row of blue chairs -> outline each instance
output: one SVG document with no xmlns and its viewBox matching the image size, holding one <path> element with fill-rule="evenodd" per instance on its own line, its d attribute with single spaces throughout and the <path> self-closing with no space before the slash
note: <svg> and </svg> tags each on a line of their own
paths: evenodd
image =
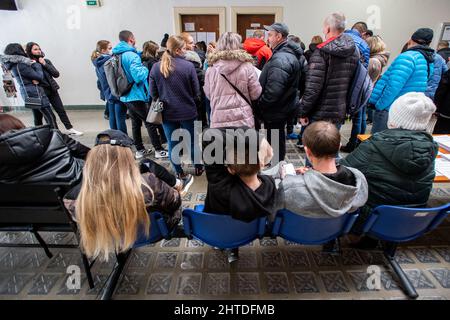
<svg viewBox="0 0 450 320">
<path fill-rule="evenodd" d="M 183 227 L 185 235 L 190 239 L 195 239 L 213 247 L 221 249 L 233 249 L 241 247 L 266 236 L 279 237 L 298 244 L 307 245 L 322 245 L 339 238 L 349 233 L 360 213 L 347 214 L 337 218 L 322 219 L 305 217 L 283 209 L 277 213 L 274 222 L 270 224 L 266 218 L 257 219 L 250 223 L 242 222 L 234 219 L 230 216 L 206 213 L 202 204 L 193 209 L 187 209 L 183 211 Z M 399 279 L 406 294 L 411 298 L 416 299 L 418 294 L 400 266 L 395 259 L 395 255 L 398 244 L 412 241 L 437 228 L 449 214 L 450 204 L 436 208 L 408 208 L 388 206 L 380 206 L 372 211 L 363 228 L 365 235 L 384 242 L 384 255 Z M 160 213 L 154 213 L 151 217 L 150 239 L 143 238 L 136 242 L 135 249 L 164 239 L 170 239 L 173 235 L 168 230 Z"/>
</svg>

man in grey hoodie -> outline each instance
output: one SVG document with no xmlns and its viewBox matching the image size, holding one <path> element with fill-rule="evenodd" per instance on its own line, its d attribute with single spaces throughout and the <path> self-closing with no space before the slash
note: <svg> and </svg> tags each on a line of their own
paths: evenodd
<svg viewBox="0 0 450 320">
<path fill-rule="evenodd" d="M 335 159 L 341 145 L 341 136 L 336 126 L 329 122 L 319 121 L 311 124 L 304 132 L 303 139 L 306 154 L 312 165 L 312 169 L 304 168 L 297 169 L 297 176 L 286 176 L 279 186 L 277 206 L 280 209 L 286 209 L 299 215 L 318 218 L 326 218 L 337 217 L 356 211 L 366 203 L 368 198 L 368 184 L 363 174 L 358 170 L 337 165 Z"/>
</svg>

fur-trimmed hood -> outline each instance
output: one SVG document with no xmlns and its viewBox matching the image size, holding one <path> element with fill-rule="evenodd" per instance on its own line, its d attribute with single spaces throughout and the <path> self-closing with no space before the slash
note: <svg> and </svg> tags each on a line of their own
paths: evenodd
<svg viewBox="0 0 450 320">
<path fill-rule="evenodd" d="M 184 57 L 186 60 L 191 62 L 197 65 L 196 67 L 201 67 L 202 65 L 201 59 L 199 55 L 194 51 L 187 51 Z"/>
<path fill-rule="evenodd" d="M 254 66 L 255 60 L 253 57 L 244 50 L 227 50 L 225 51 L 219 51 L 210 55 L 208 58 L 208 64 L 215 67 L 219 69 L 221 73 L 227 74 L 231 74 L 243 64 L 246 63 L 250 63 Z"/>
<path fill-rule="evenodd" d="M 18 55 L 0 55 L 0 64 L 4 64 L 7 69 L 10 69 L 10 67 L 15 65 L 19 63 L 23 63 L 28 65 L 31 66 L 34 62 L 34 61 L 26 57 Z"/>
</svg>

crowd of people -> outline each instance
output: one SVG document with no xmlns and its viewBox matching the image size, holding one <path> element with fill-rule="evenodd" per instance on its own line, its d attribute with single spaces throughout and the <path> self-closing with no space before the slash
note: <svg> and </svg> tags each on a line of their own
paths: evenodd
<svg viewBox="0 0 450 320">
<path fill-rule="evenodd" d="M 413 33 L 403 51 L 384 73 L 391 55 L 382 37 L 373 35 L 364 22 L 359 22 L 347 31 L 345 15 L 333 12 L 323 22 L 323 36 L 314 36 L 307 52 L 300 38 L 291 34 L 287 25 L 279 23 L 266 27 L 268 34 L 258 31 L 243 43 L 240 35 L 230 32 L 223 33 L 216 43 L 196 43 L 189 33 L 164 37 L 160 47 L 155 41 L 145 42 L 141 53 L 136 47 L 136 39 L 131 31 L 121 31 L 116 47 L 108 40 L 99 41 L 91 57 L 97 77 L 101 98 L 106 102 L 111 130 L 99 133 L 91 150 L 58 130 L 51 106 L 57 112 L 69 133 L 76 134 L 64 110 L 54 78 L 60 75 L 36 43 L 29 43 L 25 50 L 18 44 L 9 44 L 0 60 L 18 81 L 24 97 L 39 98 L 42 106 L 34 109 L 35 127 L 29 128 L 11 114 L 0 114 L 0 183 L 16 183 L 69 182 L 75 187 L 65 196 L 65 204 L 80 228 L 82 246 L 88 256 L 107 259 L 109 254 L 129 249 L 138 238 L 148 236 L 150 222 L 148 212 L 161 211 L 170 229 L 176 228 L 181 217 L 182 196 L 192 184 L 194 177 L 186 171 L 174 155 L 179 143 L 175 133 L 179 128 L 189 133 L 188 155 L 195 166 L 195 175 L 201 176 L 205 170 L 208 183 L 205 212 L 229 215 L 246 223 L 260 217 L 272 218 L 279 209 L 287 209 L 300 215 L 321 218 L 332 218 L 360 210 L 361 214 L 352 231 L 355 235 L 362 236 L 362 227 L 372 209 L 380 205 L 426 206 L 435 176 L 434 164 L 439 150 L 430 133 L 450 133 L 449 43 L 440 43 L 437 52 L 432 49 L 433 30 L 422 28 Z M 194 121 L 201 121 L 204 130 L 218 130 L 222 139 L 223 160 L 205 164 L 194 156 L 201 146 L 194 130 Z M 306 154 L 306 166 L 287 173 L 286 139 L 299 139 L 297 146 Z M 370 98 L 350 114 L 348 105 L 358 83 L 358 73 L 370 78 Z M 340 129 L 348 117 L 352 122 L 352 132 L 348 145 L 342 146 Z M 110 78 L 115 58 L 119 62 L 115 70 L 128 85 L 117 95 L 119 79 Z M 150 123 L 148 117 L 156 104 L 162 105 L 162 121 Z M 358 135 L 365 133 L 367 121 L 373 123 L 372 137 L 358 146 Z M 141 131 L 144 124 L 154 150 L 145 149 Z M 256 161 L 252 161 L 252 140 L 247 136 L 250 131 L 257 135 Z M 156 162 L 167 156 L 172 164 L 174 175 Z M 128 135 L 126 120 L 128 111 L 132 126 L 132 140 Z M 355 244 L 363 247 L 376 245 L 365 238 Z M 302 127 L 298 136 L 293 129 L 298 121 Z M 232 138 L 226 129 L 240 129 Z M 349 154 L 344 160 L 339 157 L 340 150 Z M 244 140 L 244 152 L 237 147 Z M 333 250 L 334 241 L 325 248 Z M 147 157 L 154 151 L 154 161 Z M 48 125 L 42 126 L 42 116 Z"/>
</svg>

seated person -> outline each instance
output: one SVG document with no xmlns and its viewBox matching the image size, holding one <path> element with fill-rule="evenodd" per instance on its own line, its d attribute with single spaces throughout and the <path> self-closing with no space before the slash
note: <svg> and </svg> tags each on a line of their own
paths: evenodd
<svg viewBox="0 0 450 320">
<path fill-rule="evenodd" d="M 435 175 L 435 160 L 438 153 L 438 146 L 434 141 L 432 136 L 426 131 L 431 118 L 436 109 L 434 103 L 422 93 L 408 93 L 395 101 L 389 112 L 388 125 L 389 129 L 374 135 L 368 140 L 362 143 L 356 150 L 341 161 L 341 165 L 356 168 L 364 174 L 368 182 L 369 188 L 368 202 L 361 212 L 360 217 L 354 227 L 354 232 L 358 234 L 362 233 L 362 227 L 372 209 L 381 205 L 406 206 L 426 206 L 431 192 Z"/>
<path fill-rule="evenodd" d="M 271 147 L 266 140 L 257 135 L 259 143 L 258 155 L 254 157 L 256 161 L 253 165 L 249 162 L 252 157 L 250 155 L 251 149 L 248 137 L 245 141 L 245 159 L 239 159 L 238 152 L 240 144 L 236 136 L 227 135 L 222 129 L 224 140 L 231 137 L 234 141 L 234 147 L 227 149 L 223 143 L 224 153 L 230 161 L 225 165 L 221 163 L 205 166 L 208 184 L 205 205 L 205 212 L 216 214 L 230 215 L 235 219 L 246 222 L 250 222 L 258 218 L 268 216 L 274 214 L 272 209 L 276 190 L 275 183 L 273 178 L 265 175 L 260 175 L 260 171 L 273 156 L 273 152 Z M 249 129 L 253 131 L 257 134 L 255 130 Z"/>
<path fill-rule="evenodd" d="M 89 153 L 84 170 L 82 183 L 67 194 L 64 201 L 67 208 L 79 225 L 82 247 L 89 259 L 98 257 L 103 260 L 108 260 L 109 254 L 123 252 L 132 247 L 136 241 L 144 236 L 149 237 L 150 223 L 149 213 L 157 211 L 162 214 L 170 231 L 176 226 L 181 218 L 181 197 L 179 192 L 160 179 L 153 173 L 149 172 L 141 174 L 138 166 L 135 161 L 131 148 L 134 141 L 121 131 L 109 130 L 98 134 L 95 146 Z"/>
<path fill-rule="evenodd" d="M 324 121 L 318 121 L 308 126 L 302 137 L 306 154 L 312 165 L 312 169 L 300 168 L 296 176 L 286 176 L 282 181 L 279 187 L 277 201 L 277 208 L 286 209 L 299 215 L 317 218 L 328 218 L 337 217 L 356 211 L 366 203 L 368 194 L 368 187 L 366 179 L 359 170 L 341 165 L 336 165 L 336 157 L 341 145 L 341 136 L 335 125 Z"/>
<path fill-rule="evenodd" d="M 27 128 L 20 120 L 9 114 L 0 114 L 0 183 L 10 184 L 17 183 L 23 184 L 54 183 L 61 183 L 76 184 L 81 180 L 84 161 L 90 149 L 57 130 L 58 129 L 52 129 L 49 125 Z"/>
</svg>

